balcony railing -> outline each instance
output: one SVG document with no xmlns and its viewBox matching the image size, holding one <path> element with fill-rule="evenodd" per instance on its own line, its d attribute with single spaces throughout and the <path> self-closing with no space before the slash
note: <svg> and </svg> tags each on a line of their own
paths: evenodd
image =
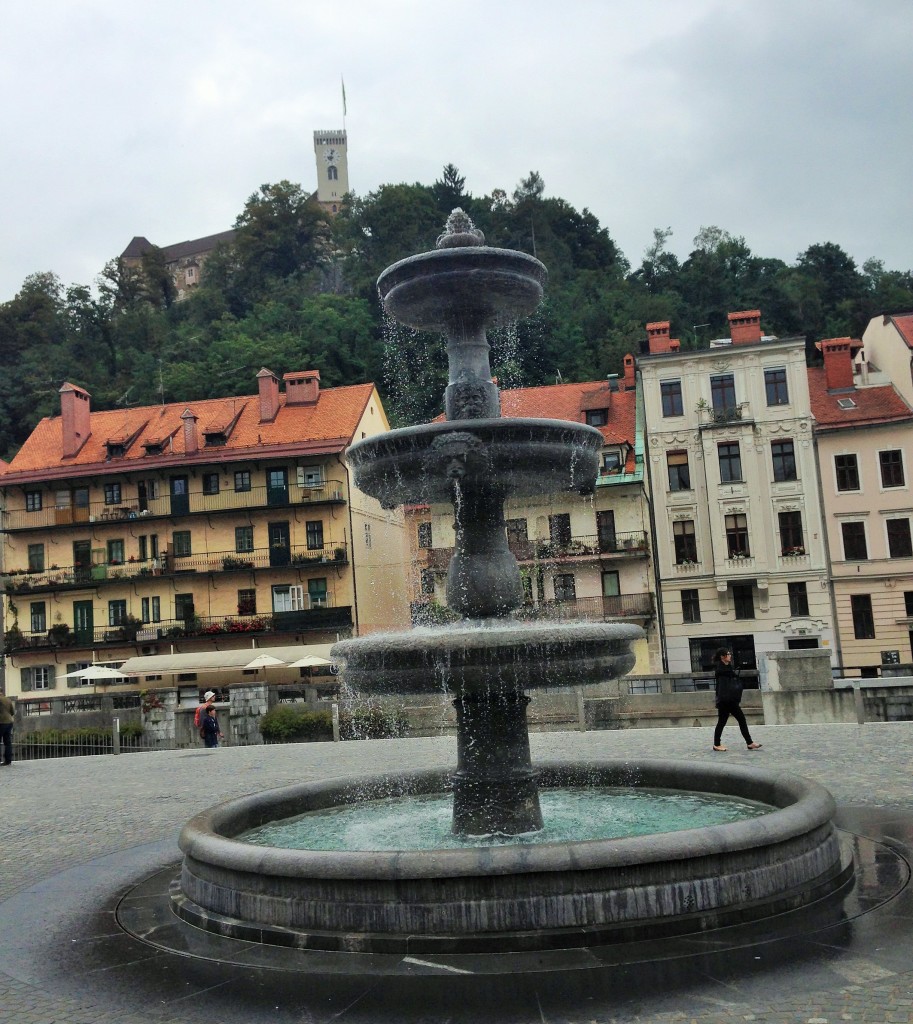
<svg viewBox="0 0 913 1024">
<path fill-rule="evenodd" d="M 163 495 L 153 498 L 126 497 L 119 503 L 92 502 L 81 506 L 70 505 L 52 506 L 32 511 L 20 510 L 7 510 L 1 526 L 7 531 L 95 525 L 107 526 L 136 519 L 174 518 L 186 515 L 250 509 L 280 508 L 289 506 L 345 503 L 345 488 L 341 481 L 329 480 L 317 486 L 300 486 L 296 483 L 281 489 L 253 486 L 249 490 L 239 491 L 228 489 L 212 493 L 197 491 L 184 495 Z"/>
<path fill-rule="evenodd" d="M 519 562 L 545 561 L 551 562 L 575 559 L 605 557 L 619 558 L 647 557 L 647 536 L 644 530 L 610 534 L 574 536 L 566 540 L 544 540 L 508 538 L 508 547 Z M 455 551 L 454 547 L 430 549 L 428 553 L 428 567 L 437 571 L 445 571 Z"/>
<path fill-rule="evenodd" d="M 7 654 L 37 649 L 71 649 L 92 648 L 104 645 L 129 643 L 146 644 L 162 640 L 172 641 L 183 638 L 204 638 L 226 634 L 264 634 L 269 633 L 348 629 L 352 626 L 352 606 L 335 604 L 335 595 L 329 593 L 318 599 L 311 599 L 311 608 L 258 615 L 254 614 L 216 617 L 194 617 L 190 619 L 175 619 L 144 623 L 134 620 L 117 625 L 110 625 L 81 630 L 58 624 L 47 632 L 22 633 L 17 630 L 6 631 L 5 648 Z"/>
<path fill-rule="evenodd" d="M 291 567 L 304 570 L 348 564 L 347 542 L 334 542 L 315 548 L 299 545 L 257 549 L 249 552 L 217 552 L 194 556 L 175 556 L 167 553 L 153 559 L 94 564 L 90 566 L 66 566 L 45 571 L 10 573 L 5 580 L 5 590 L 9 595 L 66 589 L 77 589 L 142 577 L 173 575 L 195 572 L 211 573 L 251 571 L 257 569 Z"/>
<path fill-rule="evenodd" d="M 580 598 L 543 603 L 537 606 L 525 605 L 518 613 L 520 617 L 525 619 L 574 620 L 591 620 L 600 621 L 619 618 L 652 618 L 654 608 L 653 595 L 648 593 L 633 594 L 601 597 Z"/>
</svg>

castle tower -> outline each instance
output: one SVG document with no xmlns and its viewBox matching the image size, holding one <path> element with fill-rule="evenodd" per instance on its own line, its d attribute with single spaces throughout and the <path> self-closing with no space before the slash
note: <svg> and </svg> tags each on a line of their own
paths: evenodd
<svg viewBox="0 0 913 1024">
<path fill-rule="evenodd" d="M 347 161 L 347 136 L 344 130 L 314 131 L 314 144 L 317 172 L 317 201 L 331 214 L 337 213 L 343 197 L 349 191 Z"/>
</svg>

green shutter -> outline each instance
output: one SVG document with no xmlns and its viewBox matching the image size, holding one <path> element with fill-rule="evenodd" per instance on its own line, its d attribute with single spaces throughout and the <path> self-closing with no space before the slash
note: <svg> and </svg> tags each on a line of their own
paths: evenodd
<svg viewBox="0 0 913 1024">
<path fill-rule="evenodd" d="M 71 678 L 67 678 L 67 688 L 74 688 L 79 687 L 80 681 L 76 676 Z M 77 665 L 74 663 L 66 665 L 66 674 L 68 677 L 70 673 L 77 671 Z"/>
<path fill-rule="evenodd" d="M 21 669 L 21 690 L 24 692 L 28 692 L 32 690 L 33 686 L 32 668 L 25 667 Z"/>
<path fill-rule="evenodd" d="M 52 690 L 56 688 L 56 667 L 52 665 L 48 665 L 48 689 Z"/>
</svg>

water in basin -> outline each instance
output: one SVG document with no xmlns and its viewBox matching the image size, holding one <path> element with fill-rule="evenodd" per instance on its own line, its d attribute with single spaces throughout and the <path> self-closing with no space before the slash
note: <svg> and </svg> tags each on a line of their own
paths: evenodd
<svg viewBox="0 0 913 1024">
<path fill-rule="evenodd" d="M 367 851 L 461 849 L 473 846 L 497 846 L 569 842 L 630 837 L 728 823 L 760 816 L 773 810 L 770 806 L 738 798 L 694 792 L 599 787 L 591 789 L 542 789 L 540 796 L 545 826 L 539 831 L 513 836 L 456 836 L 452 831 L 452 799 L 450 793 L 392 798 L 325 808 L 285 820 L 272 822 L 237 837 L 241 840 L 256 845 L 294 849 Z"/>
</svg>

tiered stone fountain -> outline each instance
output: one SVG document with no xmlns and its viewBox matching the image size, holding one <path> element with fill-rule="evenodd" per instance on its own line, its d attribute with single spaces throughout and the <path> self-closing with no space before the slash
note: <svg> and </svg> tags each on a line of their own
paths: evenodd
<svg viewBox="0 0 913 1024">
<path fill-rule="evenodd" d="M 592 493 L 603 438 L 594 428 L 565 421 L 501 418 L 498 390 L 491 377 L 486 329 L 531 313 L 541 300 L 547 271 L 539 261 L 522 253 L 489 247 L 462 211 L 454 211 L 435 250 L 403 260 L 382 273 L 377 285 L 387 312 L 406 325 L 446 336 L 449 366 L 445 421 L 390 432 L 356 443 L 348 452 L 357 487 L 390 508 L 407 503 L 453 503 L 456 539 L 447 579 L 447 603 L 465 618 L 455 626 L 348 640 L 333 647 L 349 685 L 363 693 L 442 692 L 452 695 L 457 714 L 457 766 L 454 772 L 425 772 L 295 787 L 227 803 L 190 821 L 181 834 L 184 866 L 174 905 L 181 917 L 215 931 L 284 945 L 351 950 L 507 950 L 588 944 L 626 936 L 684 931 L 800 906 L 839 885 L 846 874 L 831 820 L 834 802 L 820 786 L 759 771 L 693 764 L 599 762 L 532 766 L 526 717 L 527 690 L 612 679 L 634 666 L 630 645 L 644 634 L 637 626 L 617 623 L 520 623 L 512 615 L 524 599 L 518 566 L 506 543 L 505 499 L 561 492 Z M 497 846 L 475 837 L 528 835 L 541 829 L 539 786 L 636 786 L 736 796 L 768 805 L 769 813 L 741 822 L 626 839 Z M 238 839 L 246 830 L 313 810 L 394 795 L 442 792 L 453 792 L 453 830 L 467 845 L 455 850 L 372 852 L 262 848 Z"/>
</svg>

